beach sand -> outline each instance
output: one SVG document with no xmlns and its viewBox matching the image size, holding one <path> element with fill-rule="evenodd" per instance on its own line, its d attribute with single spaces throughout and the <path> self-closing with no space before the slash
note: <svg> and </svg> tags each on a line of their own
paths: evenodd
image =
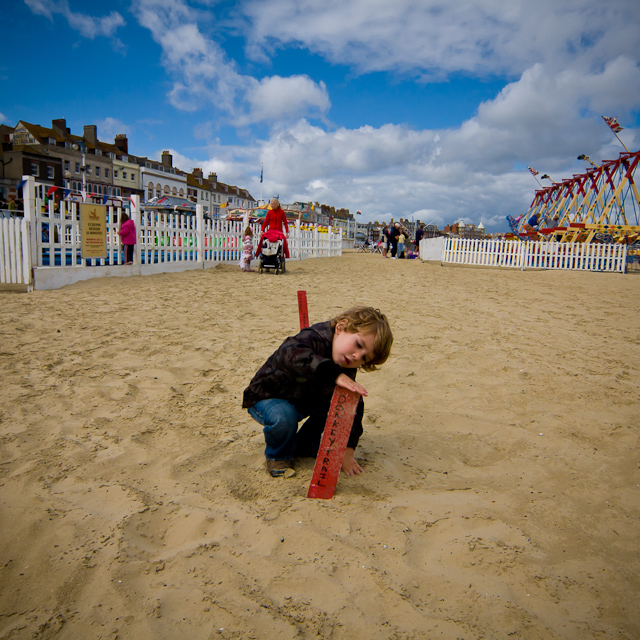
<svg viewBox="0 0 640 640">
<path fill-rule="evenodd" d="M 341 258 L 289 261 L 286 275 L 244 273 L 231 264 L 196 272 L 86 281 L 54 291 L 0 294 L 0 639 L 367 639 L 640 639 L 640 502 L 638 388 L 640 361 L 640 278 L 632 275 L 446 267 L 417 260 L 385 260 L 376 255 L 348 253 Z M 341 477 L 333 500 L 306 499 L 314 460 L 299 461 L 295 478 L 271 479 L 264 469 L 262 430 L 241 407 L 242 391 L 264 360 L 299 327 L 296 291 L 307 290 L 311 323 L 322 321 L 355 304 L 373 305 L 388 314 L 396 338 L 391 356 L 378 372 L 358 374 L 367 391 L 363 436 L 356 454 L 366 472 L 354 478 Z"/>
</svg>

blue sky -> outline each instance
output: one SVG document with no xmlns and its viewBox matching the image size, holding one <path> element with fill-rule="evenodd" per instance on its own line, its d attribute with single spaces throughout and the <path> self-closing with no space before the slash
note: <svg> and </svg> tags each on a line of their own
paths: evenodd
<svg viewBox="0 0 640 640">
<path fill-rule="evenodd" d="M 540 0 L 534 3 L 517 0 L 323 0 L 201 0 L 121 0 L 83 2 L 72 0 L 3 0 L 3 52 L 0 61 L 0 121 L 13 126 L 19 119 L 49 127 L 52 119 L 65 118 L 73 133 L 81 134 L 85 124 L 97 124 L 100 140 L 111 141 L 116 133 L 127 133 L 131 153 L 159 159 L 162 149 L 172 150 L 175 166 L 188 171 L 196 166 L 217 173 L 221 181 L 247 188 L 257 198 L 278 195 L 282 201 L 309 200 L 362 212 L 361 221 L 412 218 L 443 225 L 459 220 L 485 225 L 488 231 L 506 230 L 505 215 L 525 213 L 538 186 L 526 166 L 559 180 L 587 168 L 575 156 L 586 153 L 593 159 L 616 158 L 622 147 L 599 116 L 616 116 L 624 128 L 620 138 L 634 151 L 639 145 L 640 79 L 639 51 L 640 3 L 635 0 Z M 264 184 L 259 183 L 261 162 L 264 166 Z"/>
</svg>

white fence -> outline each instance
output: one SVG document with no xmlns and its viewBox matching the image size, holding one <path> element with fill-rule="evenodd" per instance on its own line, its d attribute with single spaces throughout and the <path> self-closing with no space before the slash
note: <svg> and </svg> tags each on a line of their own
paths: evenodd
<svg viewBox="0 0 640 640">
<path fill-rule="evenodd" d="M 24 220 L 6 220 L 2 227 L 0 262 L 0 282 L 17 282 L 38 289 L 51 289 L 89 278 L 116 275 L 136 275 L 206 268 L 222 262 L 239 262 L 242 250 L 242 238 L 245 222 L 205 220 L 202 206 L 197 206 L 195 214 L 169 213 L 140 207 L 138 198 L 134 196 L 127 211 L 136 224 L 137 238 L 133 265 L 127 267 L 118 233 L 121 206 L 106 206 L 106 257 L 89 259 L 82 257 L 81 228 L 79 203 L 62 200 L 58 209 L 51 200 L 45 206 L 43 185 L 36 184 L 30 176 L 23 190 L 25 203 Z M 290 259 L 299 260 L 311 257 L 342 256 L 342 234 L 329 228 L 327 232 L 301 230 L 298 223 L 290 228 L 288 243 Z M 253 223 L 254 249 L 260 241 L 260 223 Z"/>
<path fill-rule="evenodd" d="M 504 240 L 476 240 L 456 238 L 435 238 L 422 240 L 420 244 L 420 257 L 425 260 L 439 259 L 441 263 L 486 266 L 508 267 L 522 269 L 561 269 L 603 271 L 624 273 L 627 259 L 627 245 L 612 244 L 506 241 Z M 435 257 L 440 252 L 440 258 Z"/>
<path fill-rule="evenodd" d="M 0 221 L 0 283 L 19 284 L 24 284 L 31 288 L 30 234 L 29 233 L 29 222 L 23 219 L 2 217 Z"/>
</svg>

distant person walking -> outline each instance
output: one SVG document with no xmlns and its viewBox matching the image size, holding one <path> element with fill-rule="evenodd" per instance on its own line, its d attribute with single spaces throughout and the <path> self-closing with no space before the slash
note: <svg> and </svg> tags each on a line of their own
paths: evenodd
<svg viewBox="0 0 640 640">
<path fill-rule="evenodd" d="M 389 245 L 389 230 L 388 225 L 385 224 L 381 232 L 380 236 L 380 240 L 382 243 L 382 256 L 385 258 L 389 257 L 387 256 Z"/>
<path fill-rule="evenodd" d="M 395 223 L 395 225 L 390 228 L 389 236 L 389 240 L 391 245 L 391 258 L 396 260 L 397 256 L 398 242 L 398 238 L 400 234 L 400 223 Z"/>
<path fill-rule="evenodd" d="M 415 251 L 419 254 L 420 249 L 419 247 L 420 243 L 424 236 L 424 226 L 425 225 L 421 224 L 420 225 L 416 231 L 415 236 Z"/>
<path fill-rule="evenodd" d="M 133 265 L 133 259 L 134 247 L 136 243 L 136 230 L 134 221 L 123 211 L 120 217 L 120 228 L 118 231 L 120 238 L 125 250 L 125 265 Z"/>
<path fill-rule="evenodd" d="M 397 258 L 405 258 L 405 244 L 406 238 L 402 230 L 401 230 L 399 235 L 397 239 Z"/>
</svg>

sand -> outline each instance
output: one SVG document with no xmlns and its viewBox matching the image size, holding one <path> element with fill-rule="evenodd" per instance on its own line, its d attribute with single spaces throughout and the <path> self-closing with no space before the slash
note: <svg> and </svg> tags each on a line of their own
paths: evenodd
<svg viewBox="0 0 640 640">
<path fill-rule="evenodd" d="M 537 639 L 640 638 L 640 503 L 638 389 L 640 362 L 640 278 L 632 275 L 460 268 L 353 253 L 337 258 L 289 262 L 286 275 L 244 273 L 231 264 L 204 271 L 141 277 L 96 279 L 52 291 L 0 294 L 0 639 L 273 639 Z M 355 304 L 371 304 L 388 313 L 396 337 L 391 359 L 378 371 L 357 376 L 369 391 L 358 457 L 366 472 L 354 478 L 341 477 L 333 500 L 306 499 L 314 460 L 299 461 L 295 478 L 273 479 L 264 472 L 262 431 L 241 407 L 242 391 L 263 361 L 299 326 L 296 290 L 308 291 L 310 322 L 322 321 Z"/>
</svg>

